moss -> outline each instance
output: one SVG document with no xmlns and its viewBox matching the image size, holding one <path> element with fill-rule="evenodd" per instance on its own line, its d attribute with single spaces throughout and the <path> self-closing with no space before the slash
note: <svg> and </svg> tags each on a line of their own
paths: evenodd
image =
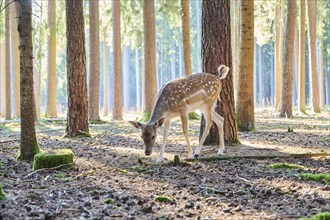
<svg viewBox="0 0 330 220">
<path fill-rule="evenodd" d="M 188 119 L 191 120 L 200 120 L 201 119 L 199 114 L 196 113 L 196 112 L 192 112 L 188 114 Z"/>
<path fill-rule="evenodd" d="M 44 168 L 51 168 L 66 164 L 70 164 L 73 163 L 74 154 L 73 154 L 72 150 L 68 149 L 60 149 L 53 153 L 40 153 L 35 155 L 34 157 L 33 166 L 33 170 L 36 170 Z"/>
<path fill-rule="evenodd" d="M 289 126 L 288 127 L 288 132 L 293 132 L 293 127 Z"/>
<path fill-rule="evenodd" d="M 172 200 L 172 199 L 166 196 L 156 196 L 154 200 L 157 201 L 166 203 L 167 202 L 171 202 Z"/>
<path fill-rule="evenodd" d="M 106 204 L 112 204 L 113 203 L 113 199 L 109 198 L 104 201 Z"/>
<path fill-rule="evenodd" d="M 25 160 L 29 161 L 33 160 L 34 156 L 40 153 L 41 153 L 41 148 L 40 150 L 39 146 L 37 142 L 35 142 L 29 151 L 26 151 L 24 148 L 20 147 L 20 153 L 18 157 L 17 156 L 17 160 Z"/>
<path fill-rule="evenodd" d="M 330 220 L 330 212 L 323 212 L 319 213 L 315 215 L 310 218 L 300 218 L 300 220 Z"/>
<path fill-rule="evenodd" d="M 6 199 L 6 195 L 3 190 L 1 183 L 0 186 L 0 200 L 2 200 Z"/>
<path fill-rule="evenodd" d="M 237 123 L 238 127 L 238 131 L 252 131 L 252 132 L 256 131 L 255 125 L 254 122 L 249 123 L 247 126 L 244 124 L 238 121 Z"/>
<path fill-rule="evenodd" d="M 181 164 L 180 160 L 180 156 L 178 155 L 174 155 L 173 165 L 176 166 Z"/>
<path fill-rule="evenodd" d="M 300 165 L 296 164 L 282 163 L 276 163 L 269 166 L 273 169 L 291 169 L 300 170 L 304 169 L 304 167 Z"/>
<path fill-rule="evenodd" d="M 305 179 L 314 181 L 318 182 L 322 182 L 326 184 L 326 185 L 330 185 L 330 174 L 317 174 L 307 173 L 304 173 L 297 175 Z"/>
<path fill-rule="evenodd" d="M 150 120 L 151 114 L 150 112 L 145 112 L 143 116 L 140 120 L 142 122 L 148 122 Z"/>
</svg>

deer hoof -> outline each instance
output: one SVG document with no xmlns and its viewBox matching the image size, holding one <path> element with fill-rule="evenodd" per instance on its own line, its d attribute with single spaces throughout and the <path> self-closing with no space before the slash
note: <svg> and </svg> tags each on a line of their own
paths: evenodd
<svg viewBox="0 0 330 220">
<path fill-rule="evenodd" d="M 156 159 L 156 163 L 161 163 L 163 160 L 163 158 L 160 158 L 160 157 Z"/>
</svg>

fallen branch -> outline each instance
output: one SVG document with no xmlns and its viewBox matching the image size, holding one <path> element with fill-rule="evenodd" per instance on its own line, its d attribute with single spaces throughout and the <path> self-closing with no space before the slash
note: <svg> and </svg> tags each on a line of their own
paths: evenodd
<svg viewBox="0 0 330 220">
<path fill-rule="evenodd" d="M 267 159 L 284 158 L 302 158 L 321 157 L 325 157 L 330 156 L 330 154 L 328 153 L 316 153 L 312 154 L 297 154 L 277 155 L 256 155 L 236 156 L 220 156 L 210 157 L 192 158 L 188 158 L 184 160 L 189 162 L 200 161 L 209 161 L 209 162 L 221 160 L 226 160 L 245 159 L 250 159 L 263 160 Z"/>
<path fill-rule="evenodd" d="M 31 173 L 27 175 L 22 178 L 23 179 L 27 178 L 37 173 L 42 171 L 55 170 L 63 167 L 70 166 L 74 165 L 74 163 L 71 163 L 67 164 L 63 164 L 55 167 L 49 168 L 45 168 L 39 169 L 33 172 L 31 172 Z"/>
</svg>

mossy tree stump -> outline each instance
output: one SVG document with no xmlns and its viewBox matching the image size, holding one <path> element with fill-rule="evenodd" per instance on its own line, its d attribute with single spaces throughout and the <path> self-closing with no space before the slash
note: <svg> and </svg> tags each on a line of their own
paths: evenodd
<svg viewBox="0 0 330 220">
<path fill-rule="evenodd" d="M 46 168 L 52 168 L 67 164 L 72 164 L 73 162 L 74 155 L 71 149 L 61 149 L 54 152 L 46 153 L 40 153 L 35 155 L 34 158 L 33 165 L 33 169 L 34 171 L 39 169 Z"/>
<path fill-rule="evenodd" d="M 2 200 L 6 199 L 6 195 L 3 190 L 1 183 L 0 186 L 0 200 Z"/>
</svg>

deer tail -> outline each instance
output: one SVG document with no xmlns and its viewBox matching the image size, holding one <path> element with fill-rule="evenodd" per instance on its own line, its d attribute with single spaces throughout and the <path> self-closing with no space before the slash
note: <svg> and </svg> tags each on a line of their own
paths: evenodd
<svg viewBox="0 0 330 220">
<path fill-rule="evenodd" d="M 224 65 L 220 65 L 218 68 L 218 75 L 220 78 L 221 79 L 225 79 L 229 71 L 229 68 L 228 67 Z"/>
</svg>

